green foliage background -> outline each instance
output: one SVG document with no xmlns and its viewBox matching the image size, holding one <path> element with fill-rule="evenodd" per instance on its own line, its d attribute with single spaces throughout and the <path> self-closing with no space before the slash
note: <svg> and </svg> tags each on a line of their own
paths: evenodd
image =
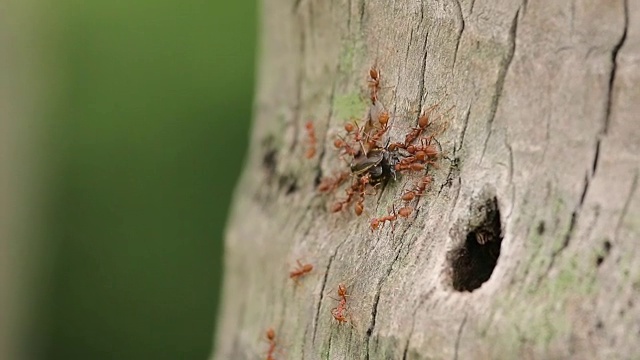
<svg viewBox="0 0 640 360">
<path fill-rule="evenodd" d="M 58 57 L 55 64 L 56 110 L 50 138 L 53 179 L 48 234 L 53 254 L 50 290 L 44 302 L 46 320 L 43 354 L 45 359 L 205 359 L 211 350 L 222 265 L 222 238 L 231 196 L 244 156 L 251 113 L 256 26 L 256 4 L 251 1 L 227 1 L 181 0 L 91 1 L 63 0 L 55 3 L 55 42 L 51 45 Z"/>
</svg>

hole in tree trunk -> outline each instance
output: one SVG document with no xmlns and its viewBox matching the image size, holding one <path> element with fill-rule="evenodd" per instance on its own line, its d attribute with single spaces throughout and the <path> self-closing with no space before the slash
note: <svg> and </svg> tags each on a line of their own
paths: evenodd
<svg viewBox="0 0 640 360">
<path fill-rule="evenodd" d="M 496 196 L 491 197 L 477 200 L 472 205 L 471 214 L 465 225 L 460 225 L 465 231 L 460 232 L 459 240 L 461 244 L 449 252 L 447 256 L 450 268 L 451 284 L 456 291 L 466 291 L 470 292 L 478 288 L 490 278 L 497 263 L 500 254 L 502 237 L 500 215 Z"/>
</svg>

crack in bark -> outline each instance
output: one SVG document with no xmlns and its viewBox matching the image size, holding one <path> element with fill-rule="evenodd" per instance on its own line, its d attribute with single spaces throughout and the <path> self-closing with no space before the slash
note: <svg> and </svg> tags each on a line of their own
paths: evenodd
<svg viewBox="0 0 640 360">
<path fill-rule="evenodd" d="M 313 330 L 312 345 L 316 344 L 315 343 L 319 319 L 319 315 L 324 294 L 328 278 L 329 271 L 332 263 L 337 254 L 338 248 L 337 246 L 334 253 L 329 259 L 324 275 L 321 286 L 320 296 L 317 304 L 317 308 L 313 324 Z"/>
<path fill-rule="evenodd" d="M 365 360 L 369 360 L 370 356 L 369 349 L 370 351 L 370 345 L 372 333 L 375 326 L 376 319 L 377 313 L 377 309 L 379 302 L 380 294 L 383 281 L 384 281 L 382 277 L 377 287 L 376 292 L 374 296 L 374 301 L 373 303 L 371 316 L 372 316 L 371 322 L 366 332 L 366 349 Z M 390 271 L 387 271 L 387 277 Z"/>
<path fill-rule="evenodd" d="M 565 235 L 562 243 L 560 247 L 551 253 L 550 261 L 545 272 L 545 277 L 553 267 L 556 259 L 559 254 L 568 247 L 574 232 L 577 219 L 580 214 L 590 183 L 590 179 L 588 175 L 585 175 L 585 179 L 580 199 L 578 204 L 571 213 L 571 217 L 568 230 Z M 540 280 L 543 278 L 541 276 Z"/>
<path fill-rule="evenodd" d="M 323 298 L 324 298 L 324 291 L 326 287 L 329 272 L 331 265 L 339 250 L 345 243 L 349 239 L 346 238 L 335 247 L 334 253 L 330 256 L 322 282 L 320 296 L 314 320 L 313 336 L 312 345 L 315 344 L 318 323 L 320 310 Z"/>
<path fill-rule="evenodd" d="M 515 185 L 514 184 L 511 188 L 511 202 L 509 212 L 505 217 L 505 219 L 504 223 L 507 224 L 511 219 L 512 214 L 515 207 L 515 203 L 516 191 Z"/>
<path fill-rule="evenodd" d="M 444 188 L 448 186 L 450 188 L 452 184 L 453 178 L 460 178 L 459 157 L 454 157 L 453 159 L 446 157 L 442 157 L 450 163 L 447 175 L 444 181 L 440 186 L 435 198 L 434 201 L 439 198 Z M 421 201 L 418 199 L 418 203 Z"/>
<path fill-rule="evenodd" d="M 425 296 L 422 296 L 416 307 L 414 309 L 412 313 L 412 318 L 410 330 L 404 347 L 402 360 L 406 360 L 407 359 L 410 340 L 415 329 L 416 315 L 418 310 L 431 295 L 433 292 L 433 288 L 432 290 L 428 292 Z"/>
<path fill-rule="evenodd" d="M 487 125 L 488 132 L 486 138 L 485 137 L 480 163 L 484 158 L 488 143 L 491 136 L 493 128 L 493 124 L 502 93 L 505 80 L 514 56 L 516 44 L 516 34 L 520 9 L 518 9 L 512 21 L 508 36 L 509 48 L 505 58 L 502 63 L 498 74 L 498 78 L 496 82 L 495 93 L 494 93 L 490 107 L 490 113 Z"/>
<path fill-rule="evenodd" d="M 617 223 L 614 234 L 614 239 L 617 240 L 620 228 L 625 217 L 627 213 L 631 202 L 635 194 L 635 192 L 638 186 L 638 171 L 636 171 L 633 178 L 630 190 Z"/>
<path fill-rule="evenodd" d="M 354 344 L 352 340 L 353 338 L 353 331 L 351 331 L 349 332 L 348 345 L 348 350 L 350 353 L 353 344 Z"/>
<path fill-rule="evenodd" d="M 514 164 L 514 160 L 513 151 L 512 147 L 506 139 L 505 140 L 505 145 L 508 150 L 509 154 L 509 159 L 508 178 L 509 184 L 512 184 L 513 180 Z"/>
<path fill-rule="evenodd" d="M 455 77 L 455 71 L 457 58 L 459 47 L 459 45 L 461 41 L 462 34 L 465 28 L 465 22 L 464 17 L 462 13 L 462 8 L 459 0 L 454 1 L 457 5 L 457 10 L 458 17 L 461 23 L 461 27 L 459 31 L 458 32 L 455 47 L 453 61 L 453 66 L 452 71 Z"/>
<path fill-rule="evenodd" d="M 582 193 L 581 194 L 581 195 L 578 207 L 573 211 L 575 212 L 579 212 L 581 209 L 583 204 L 586 197 L 587 192 L 590 184 L 590 179 L 588 175 L 585 175 L 585 179 Z"/>
<path fill-rule="evenodd" d="M 459 182 L 457 186 L 457 190 L 453 199 L 452 205 L 448 214 L 448 215 L 447 219 L 451 219 L 451 216 L 456 207 L 457 203 L 461 190 L 461 176 L 458 177 Z"/>
<path fill-rule="evenodd" d="M 406 360 L 407 359 L 409 346 L 410 341 L 410 337 L 408 337 L 404 347 L 403 353 L 402 360 Z"/>
<path fill-rule="evenodd" d="M 427 29 L 423 46 L 424 55 L 422 61 L 421 75 L 419 81 L 419 108 L 421 113 L 422 109 L 423 103 L 423 98 L 425 94 L 425 81 L 426 67 L 427 53 L 428 55 L 427 48 L 427 44 L 429 33 Z M 417 121 L 420 115 L 420 113 L 417 115 L 415 120 Z"/>
<path fill-rule="evenodd" d="M 611 68 L 608 86 L 607 100 L 606 105 L 604 123 L 603 129 L 599 132 L 596 144 L 595 157 L 592 171 L 595 176 L 599 161 L 599 154 L 600 144 L 602 140 L 607 134 L 611 119 L 611 115 L 613 104 L 613 91 L 617 69 L 617 57 L 619 52 L 626 40 L 629 22 L 628 7 L 628 0 L 623 0 L 624 24 L 623 32 L 618 42 L 614 46 L 611 53 Z"/>
<path fill-rule="evenodd" d="M 628 28 L 628 21 L 629 23 L 628 14 L 628 0 L 623 0 L 624 21 L 624 25 L 623 32 L 618 42 L 612 50 L 611 57 L 612 67 L 609 80 L 609 85 L 608 87 L 609 91 L 607 97 L 606 115 L 605 120 L 603 134 L 607 134 L 610 122 L 610 118 L 612 106 L 612 99 L 613 87 L 615 82 L 615 78 L 617 69 L 617 56 L 621 48 L 626 40 Z"/>
<path fill-rule="evenodd" d="M 463 122 L 463 128 L 460 137 L 460 141 L 459 145 L 456 150 L 455 146 L 454 149 L 454 155 L 455 155 L 457 151 L 461 150 L 465 137 L 468 126 L 470 114 L 470 110 L 471 104 L 469 104 L 466 110 Z"/>
<path fill-rule="evenodd" d="M 601 139 L 598 139 L 596 142 L 594 159 L 593 162 L 591 171 L 591 175 L 594 176 L 596 173 L 597 167 L 599 162 L 600 148 L 601 143 Z"/>
<path fill-rule="evenodd" d="M 377 314 L 377 309 L 379 302 L 380 294 L 383 280 L 381 279 L 376 291 L 374 298 L 374 302 L 372 308 L 372 312 L 371 314 L 372 318 L 371 323 L 369 327 L 366 332 L 366 349 L 365 359 L 368 360 L 370 359 L 370 345 L 372 333 L 375 326 L 375 322 Z"/>
<path fill-rule="evenodd" d="M 510 143 L 507 139 L 508 135 L 505 138 L 505 147 L 507 148 L 509 157 L 508 172 L 508 182 L 511 189 L 511 200 L 509 212 L 505 216 L 505 224 L 509 221 L 512 215 L 515 205 L 515 185 L 513 181 L 514 168 L 514 158 L 512 145 Z"/>
<path fill-rule="evenodd" d="M 302 346 L 302 357 L 304 360 L 304 354 L 305 344 L 304 342 L 306 341 L 309 328 L 310 327 L 306 326 L 304 332 L 304 338 Z M 310 223 L 305 232 L 301 238 L 304 239 L 309 235 L 313 227 L 313 223 Z M 297 229 L 302 223 L 305 217 L 302 217 L 301 221 L 298 222 L 294 228 L 293 233 L 297 233 Z M 327 271 L 325 274 L 325 280 L 328 273 L 329 267 L 331 263 L 332 259 L 330 257 L 329 263 L 327 267 Z M 286 298 L 283 294 L 283 301 L 286 305 L 282 308 L 287 309 L 286 302 Z M 283 312 L 280 319 L 284 320 L 286 317 L 285 313 Z M 315 338 L 315 324 L 314 326 L 314 340 Z M 321 297 L 320 302 L 322 299 L 322 292 Z M 325 282 L 321 285 L 324 286 Z"/>
<path fill-rule="evenodd" d="M 418 236 L 414 236 L 411 241 L 409 241 L 406 245 L 406 253 L 400 258 L 403 262 L 410 253 L 410 250 L 418 239 Z M 420 212 L 420 211 L 417 207 L 417 203 L 416 206 L 415 214 L 411 219 L 412 223 L 407 225 L 406 229 L 403 232 L 401 236 L 404 238 L 404 236 L 408 230 L 408 229 L 415 220 Z M 399 258 L 405 248 L 405 246 L 404 242 L 401 242 L 399 249 L 397 258 Z M 428 209 L 425 213 L 425 218 L 427 213 L 428 215 Z"/>
<path fill-rule="evenodd" d="M 412 28 L 410 31 L 410 35 L 405 54 L 405 58 L 404 62 L 406 63 L 408 62 L 409 52 L 411 47 L 414 30 Z"/>
<path fill-rule="evenodd" d="M 359 7 L 360 15 L 359 13 L 360 17 L 359 19 L 360 23 L 360 28 L 362 28 L 364 16 L 365 14 L 365 0 L 362 0 L 360 4 L 360 9 Z"/>
<path fill-rule="evenodd" d="M 384 276 L 380 280 L 377 287 L 372 308 L 371 317 L 371 322 L 366 332 L 366 352 L 365 359 L 369 360 L 370 354 L 369 352 L 370 348 L 371 338 L 373 331 L 375 327 L 377 312 L 377 308 L 379 304 L 380 294 L 385 281 L 391 273 L 394 265 L 397 261 L 401 252 L 402 248 L 402 243 L 401 243 L 396 254 L 394 258 L 390 264 Z M 410 226 L 406 226 L 399 238 L 403 240 L 405 235 Z"/>
<path fill-rule="evenodd" d="M 454 347 L 454 355 L 453 359 L 456 360 L 458 359 L 459 347 L 463 329 L 466 323 L 468 315 L 468 312 L 464 317 L 459 327 Z"/>
<path fill-rule="evenodd" d="M 327 350 L 327 359 L 328 359 L 330 355 L 330 351 L 332 342 L 332 336 L 330 333 L 329 336 Z"/>
</svg>

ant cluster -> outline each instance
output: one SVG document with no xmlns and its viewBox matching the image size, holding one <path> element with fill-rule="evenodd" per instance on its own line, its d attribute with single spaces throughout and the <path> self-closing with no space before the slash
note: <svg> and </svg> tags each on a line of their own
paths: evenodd
<svg viewBox="0 0 640 360">
<path fill-rule="evenodd" d="M 340 324 L 347 322 L 347 316 L 345 313 L 347 310 L 347 301 L 346 297 L 348 296 L 347 293 L 346 286 L 342 283 L 338 285 L 338 293 L 339 299 L 333 299 L 339 301 L 338 306 L 332 309 L 331 313 L 335 320 Z"/>
<path fill-rule="evenodd" d="M 403 193 L 400 199 L 404 204 L 397 211 L 394 203 L 389 214 L 372 219 L 369 224 L 372 231 L 380 229 L 388 222 L 392 227 L 399 218 L 407 218 L 413 213 L 415 206 L 410 203 L 423 195 L 433 180 L 427 173 L 429 167 L 436 167 L 440 150 L 434 134 L 424 135 L 432 123 L 430 117 L 439 104 L 434 105 L 424 111 L 419 117 L 416 124 L 404 137 L 404 142 L 391 142 L 385 138 L 390 127 L 390 115 L 379 100 L 380 83 L 381 79 L 379 70 L 374 67 L 369 70 L 368 86 L 370 105 L 368 115 L 362 125 L 355 121 L 350 121 L 344 125 L 344 134 L 336 136 L 333 144 L 340 154 L 340 158 L 346 161 L 348 168 L 321 180 L 317 188 L 320 193 L 327 194 L 334 193 L 350 180 L 350 184 L 344 190 L 345 196 L 336 200 L 329 208 L 330 212 L 335 213 L 346 211 L 353 203 L 353 211 L 358 217 L 364 213 L 366 196 L 375 194 L 379 186 L 383 185 L 390 180 L 396 180 L 399 174 L 420 174 L 419 180 L 411 189 Z M 347 287 L 340 282 L 337 291 L 337 306 L 331 309 L 331 315 L 340 325 L 349 322 L 353 323 L 347 304 Z M 305 124 L 306 138 L 305 158 L 310 159 L 316 155 L 317 139 L 313 122 L 309 121 Z M 314 265 L 297 260 L 297 267 L 289 272 L 289 277 L 298 285 L 300 279 L 312 272 Z M 276 349 L 275 331 L 270 327 L 266 332 L 266 338 L 269 345 L 266 360 L 273 360 Z"/>
<path fill-rule="evenodd" d="M 424 135 L 432 123 L 430 115 L 438 108 L 438 104 L 429 107 L 419 117 L 416 124 L 404 137 L 404 141 L 400 142 L 383 141 L 390 127 L 390 114 L 379 101 L 380 79 L 380 71 L 374 67 L 369 70 L 368 88 L 371 105 L 363 125 L 359 125 L 357 121 L 351 121 L 344 125 L 344 135 L 337 135 L 332 145 L 340 152 L 340 158 L 348 163 L 350 169 L 322 179 L 316 189 L 321 193 L 333 193 L 349 180 L 350 184 L 344 189 L 345 197 L 338 199 L 329 206 L 329 211 L 335 213 L 346 211 L 352 203 L 354 212 L 358 217 L 364 213 L 366 196 L 375 194 L 378 186 L 390 180 L 396 180 L 399 174 L 408 173 L 421 174 L 420 179 L 414 188 L 402 195 L 401 200 L 406 204 L 396 212 L 395 205 L 388 215 L 372 219 L 370 225 L 372 231 L 382 228 L 385 223 L 392 223 L 400 217 L 407 218 L 414 210 L 408 203 L 423 195 L 432 179 L 426 172 L 429 166 L 437 167 L 437 160 L 440 153 L 439 145 L 434 134 Z M 309 145 L 314 144 L 315 137 L 309 136 Z"/>
<path fill-rule="evenodd" d="M 269 348 L 267 354 L 266 360 L 275 360 L 275 358 L 273 355 L 276 349 L 276 345 L 275 336 L 276 336 L 275 331 L 273 328 L 269 328 L 266 332 L 266 337 L 267 341 L 269 344 Z"/>
</svg>

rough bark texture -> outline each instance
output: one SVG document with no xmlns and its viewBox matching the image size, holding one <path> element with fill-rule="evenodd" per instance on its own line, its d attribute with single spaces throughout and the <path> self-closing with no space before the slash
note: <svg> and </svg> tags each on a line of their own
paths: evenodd
<svg viewBox="0 0 640 360">
<path fill-rule="evenodd" d="M 43 294 L 40 274 L 44 273 L 46 254 L 41 236 L 43 197 L 43 165 L 39 156 L 43 137 L 41 130 L 44 124 L 42 120 L 48 110 L 43 84 L 47 82 L 43 64 L 51 59 L 43 46 L 42 31 L 45 17 L 38 7 L 39 2 L 31 0 L 10 0 L 2 3 L 0 13 L 0 359 L 32 359 L 38 352 L 41 339 L 35 325 L 39 317 L 38 307 Z"/>
<path fill-rule="evenodd" d="M 636 358 L 640 352 L 640 187 L 640 2 L 620 0 L 532 1 L 429 0 L 405 2 L 366 1 L 264 0 L 261 51 L 252 145 L 245 172 L 238 186 L 226 240 L 224 291 L 214 355 L 216 359 L 252 359 L 266 357 L 265 329 L 274 327 L 283 359 L 381 359 Z M 416 112 L 442 99 L 443 107 L 451 107 L 448 130 L 439 138 L 448 160 L 442 159 L 432 187 L 419 202 L 411 218 L 372 234 L 367 220 L 384 212 L 416 178 L 405 176 L 387 185 L 367 207 L 368 213 L 359 218 L 351 214 L 328 214 L 325 197 L 317 195 L 314 182 L 343 165 L 332 147 L 333 136 L 351 116 L 362 116 L 367 109 L 366 72 L 374 63 L 382 70 L 381 102 L 395 115 L 390 133 L 391 140 L 400 140 L 417 119 Z M 353 326 L 335 323 L 330 313 L 339 282 L 347 284 Z M 315 120 L 320 144 L 319 155 L 312 160 L 304 159 L 304 121 Z M 286 276 L 298 258 L 315 265 L 314 271 L 297 286 Z M 493 273 L 490 259 L 499 253 Z M 486 245 L 477 244 L 482 237 L 490 236 Z"/>
</svg>

